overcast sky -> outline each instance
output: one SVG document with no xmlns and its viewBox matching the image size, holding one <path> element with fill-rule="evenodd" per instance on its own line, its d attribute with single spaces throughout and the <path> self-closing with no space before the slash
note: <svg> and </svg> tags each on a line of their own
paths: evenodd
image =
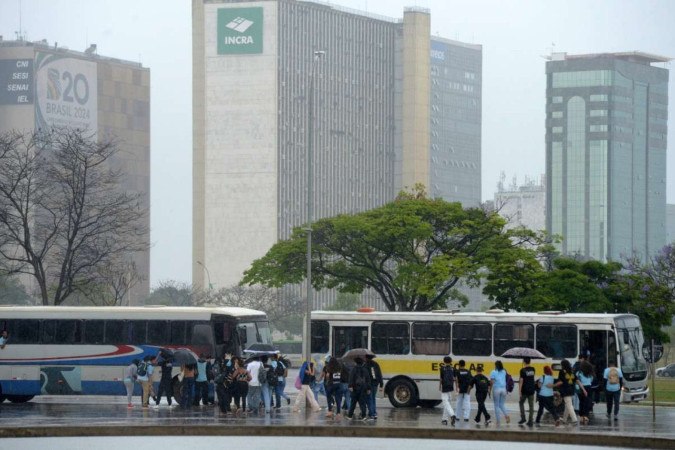
<svg viewBox="0 0 675 450">
<path fill-rule="evenodd" d="M 419 6 L 431 9 L 431 30 L 434 35 L 483 45 L 482 200 L 491 199 L 501 171 L 505 171 L 508 182 L 517 175 L 519 183 L 527 176 L 537 179 L 545 170 L 545 83 L 543 55 L 556 51 L 574 54 L 639 50 L 675 58 L 675 0 L 566 1 L 450 0 L 339 0 L 331 3 L 392 17 L 402 17 L 404 6 Z M 162 280 L 191 281 L 192 144 L 191 79 L 191 0 L 0 0 L 0 35 L 13 40 L 21 27 L 28 41 L 44 40 L 81 51 L 95 42 L 101 55 L 140 62 L 151 70 L 151 150 L 152 154 L 151 209 L 152 246 L 151 261 L 151 286 Z M 669 133 L 667 198 L 669 203 L 675 203 L 675 162 L 673 133 Z M 669 129 L 675 129 L 675 93 L 671 76 Z"/>
</svg>

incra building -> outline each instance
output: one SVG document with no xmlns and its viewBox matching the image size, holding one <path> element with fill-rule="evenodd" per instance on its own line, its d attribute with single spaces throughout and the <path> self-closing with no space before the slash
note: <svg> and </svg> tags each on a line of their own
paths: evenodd
<svg viewBox="0 0 675 450">
<path fill-rule="evenodd" d="M 279 0 L 245 2 L 193 0 L 193 282 L 198 286 L 207 286 L 209 274 L 217 289 L 237 284 L 254 259 L 263 256 L 276 241 L 288 238 L 293 228 L 307 222 L 307 150 L 311 130 L 313 162 L 313 219 L 372 209 L 392 200 L 400 190 L 423 184 L 429 195 L 477 207 L 481 199 L 481 104 L 482 46 L 430 36 L 430 11 L 418 8 L 407 8 L 402 19 L 393 19 L 315 2 Z M 309 120 L 309 96 L 313 96 L 314 114 Z"/>
</svg>

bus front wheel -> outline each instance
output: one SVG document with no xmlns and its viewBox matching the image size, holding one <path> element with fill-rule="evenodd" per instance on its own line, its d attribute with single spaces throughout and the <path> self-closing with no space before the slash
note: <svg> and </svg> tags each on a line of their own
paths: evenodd
<svg viewBox="0 0 675 450">
<path fill-rule="evenodd" d="M 397 408 L 410 407 L 415 407 L 417 404 L 417 398 L 415 389 L 412 383 L 404 379 L 393 381 L 389 389 L 389 399 L 392 405 Z"/>
<path fill-rule="evenodd" d="M 24 403 L 29 401 L 33 399 L 35 397 L 31 395 L 7 395 L 6 398 L 12 403 Z"/>
</svg>

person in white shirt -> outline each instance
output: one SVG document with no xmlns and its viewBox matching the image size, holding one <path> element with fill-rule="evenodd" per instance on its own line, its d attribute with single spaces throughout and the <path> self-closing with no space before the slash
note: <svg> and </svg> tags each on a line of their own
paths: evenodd
<svg viewBox="0 0 675 450">
<path fill-rule="evenodd" d="M 249 382 L 249 389 L 247 399 L 247 403 L 254 414 L 258 413 L 262 394 L 261 387 L 258 377 L 258 373 L 262 365 L 258 357 L 247 364 L 246 368 L 251 378 Z"/>
</svg>

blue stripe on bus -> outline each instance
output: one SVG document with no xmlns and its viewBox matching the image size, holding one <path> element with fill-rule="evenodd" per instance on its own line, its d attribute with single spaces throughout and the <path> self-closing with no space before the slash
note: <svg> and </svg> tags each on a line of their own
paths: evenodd
<svg viewBox="0 0 675 450">
<path fill-rule="evenodd" d="M 2 385 L 2 395 L 39 395 L 41 386 L 39 380 L 3 380 L 0 382 Z"/>
</svg>

